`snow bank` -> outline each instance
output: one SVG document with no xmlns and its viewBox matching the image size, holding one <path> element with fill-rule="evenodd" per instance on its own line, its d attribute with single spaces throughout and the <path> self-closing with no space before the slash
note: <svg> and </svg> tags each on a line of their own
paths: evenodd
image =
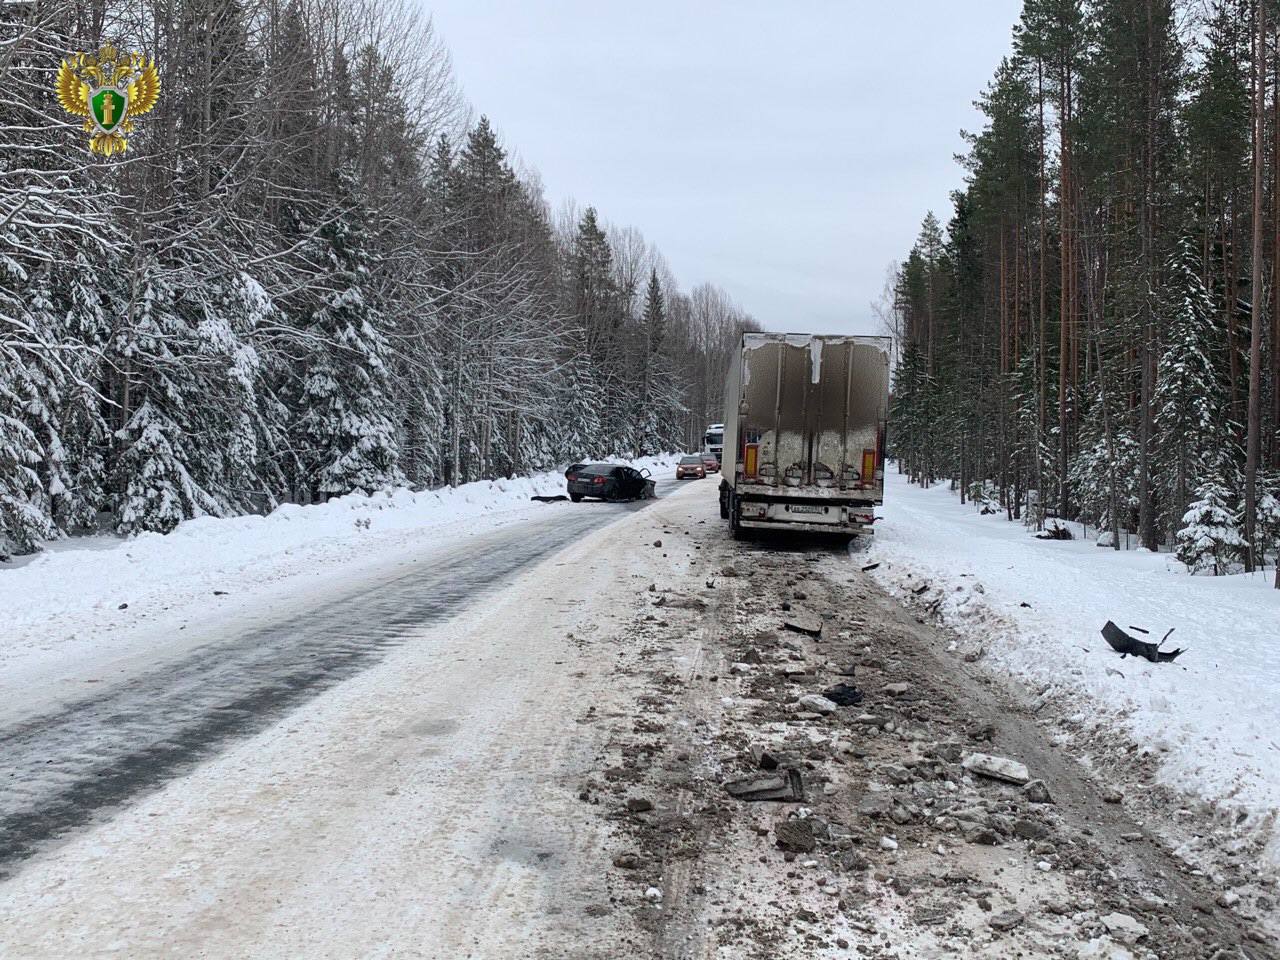
<svg viewBox="0 0 1280 960">
<path fill-rule="evenodd" d="M 898 595 L 930 585 L 911 601 L 928 605 L 965 639 L 986 649 L 985 661 L 1032 682 L 1057 704 L 1079 701 L 1075 720 L 1086 734 L 1117 722 L 1138 746 L 1134 763 L 1144 754 L 1156 761 L 1161 782 L 1244 817 L 1241 827 L 1270 827 L 1280 809 L 1280 592 L 1272 588 L 1274 573 L 1224 577 L 1190 576 L 1171 555 L 1107 550 L 1090 541 L 1038 541 L 1023 525 L 963 507 L 944 483 L 924 491 L 894 472 L 888 474 L 885 502 L 871 552 L 882 565 L 872 574 Z M 1109 618 L 1126 630 L 1132 625 L 1149 629 L 1154 640 L 1176 627 L 1169 644 L 1189 649 L 1175 664 L 1155 664 L 1115 655 L 1098 632 Z M 1280 841 L 1268 847 L 1272 861 L 1280 865 Z"/>
<path fill-rule="evenodd" d="M 167 535 L 148 533 L 127 539 L 110 536 L 75 538 L 51 544 L 49 550 L 0 568 L 0 672 L 14 681 L 19 659 L 25 665 L 71 658 L 137 625 L 139 618 L 208 603 L 216 590 L 242 597 L 268 585 L 413 544 L 437 546 L 478 529 L 544 515 L 547 505 L 529 502 L 532 495 L 565 493 L 562 472 L 547 472 L 528 477 L 479 482 L 417 493 L 405 488 L 368 495 L 353 494 L 313 506 L 284 505 L 267 515 L 185 521 Z M 677 456 L 667 455 L 626 462 L 650 469 L 658 478 L 672 474 Z"/>
</svg>

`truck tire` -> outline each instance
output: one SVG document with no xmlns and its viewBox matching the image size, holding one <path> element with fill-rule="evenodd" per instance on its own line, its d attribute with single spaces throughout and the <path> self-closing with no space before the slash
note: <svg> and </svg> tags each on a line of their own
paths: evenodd
<svg viewBox="0 0 1280 960">
<path fill-rule="evenodd" d="M 744 539 L 746 535 L 746 531 L 740 524 L 740 513 L 739 506 L 735 497 L 731 502 L 729 508 L 730 529 L 732 538 L 739 541 Z"/>
<path fill-rule="evenodd" d="M 719 506 L 721 519 L 729 519 L 730 514 L 729 507 L 729 499 L 731 495 L 727 485 L 722 482 L 719 489 Z"/>
</svg>

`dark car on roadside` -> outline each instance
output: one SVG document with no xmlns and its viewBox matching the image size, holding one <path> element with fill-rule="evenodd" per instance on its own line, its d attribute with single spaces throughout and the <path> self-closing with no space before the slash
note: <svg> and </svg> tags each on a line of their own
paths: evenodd
<svg viewBox="0 0 1280 960">
<path fill-rule="evenodd" d="M 720 462 L 718 457 L 712 453 L 705 453 L 701 455 L 701 460 L 707 473 L 713 473 L 720 471 Z"/>
<path fill-rule="evenodd" d="M 702 479 L 706 477 L 706 469 L 702 457 L 696 456 L 683 456 L 676 467 L 676 479 Z"/>
<path fill-rule="evenodd" d="M 655 484 L 647 470 L 638 470 L 625 465 L 602 463 L 574 464 L 566 473 L 569 497 L 575 503 L 586 497 L 611 501 L 624 501 L 650 498 L 654 496 Z"/>
</svg>

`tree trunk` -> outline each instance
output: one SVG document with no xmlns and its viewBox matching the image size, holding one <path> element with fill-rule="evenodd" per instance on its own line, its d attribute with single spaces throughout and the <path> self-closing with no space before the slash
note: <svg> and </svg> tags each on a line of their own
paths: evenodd
<svg viewBox="0 0 1280 960">
<path fill-rule="evenodd" d="M 1247 445 L 1245 479 L 1244 536 L 1247 543 L 1245 558 L 1246 572 L 1252 572 L 1261 561 L 1263 553 L 1256 541 L 1257 501 L 1257 481 L 1261 428 L 1261 349 L 1263 318 L 1263 140 L 1265 129 L 1266 48 L 1265 43 L 1265 3 L 1257 2 L 1255 11 L 1253 153 L 1253 235 L 1251 289 L 1251 331 L 1250 346 Z"/>
<path fill-rule="evenodd" d="M 1273 60 L 1273 151 L 1272 200 L 1273 198 L 1271 301 L 1272 320 L 1271 341 L 1271 465 L 1273 470 L 1280 472 L 1280 284 L 1276 283 L 1280 275 L 1280 31 L 1273 26 L 1276 54 Z M 1277 561 L 1277 587 L 1280 587 L 1280 555 Z"/>
<path fill-rule="evenodd" d="M 1065 70 L 1060 86 L 1060 173 L 1061 185 L 1059 202 L 1060 236 L 1060 273 L 1061 277 L 1059 331 L 1059 434 L 1058 466 L 1059 472 L 1059 516 L 1065 519 L 1068 513 L 1067 456 L 1067 408 L 1066 403 L 1069 348 L 1070 282 L 1070 251 L 1071 243 L 1069 229 L 1070 159 L 1067 119 L 1069 109 Z"/>
<path fill-rule="evenodd" d="M 1037 493 L 1037 530 L 1043 530 L 1046 499 L 1044 466 L 1042 453 L 1047 427 L 1047 347 L 1046 327 L 1047 307 L 1047 280 L 1046 273 L 1047 253 L 1045 196 L 1046 192 L 1045 99 L 1043 83 L 1043 62 L 1037 59 L 1037 91 L 1039 115 L 1039 153 L 1038 220 L 1039 238 L 1038 261 L 1038 366 L 1037 370 L 1038 412 L 1035 456 Z"/>
<path fill-rule="evenodd" d="M 1152 300 L 1155 283 L 1154 230 L 1155 155 L 1156 65 L 1154 61 L 1154 32 L 1152 0 L 1147 0 L 1147 87 L 1144 108 L 1144 141 L 1142 147 L 1142 161 L 1143 175 L 1141 216 L 1141 247 L 1143 287 L 1143 328 L 1140 354 L 1141 370 L 1141 389 L 1139 447 L 1139 541 L 1149 550 L 1155 551 L 1158 547 L 1154 519 L 1155 513 L 1151 480 L 1151 459 L 1154 376 L 1153 346 L 1155 337 L 1154 305 Z"/>
</svg>

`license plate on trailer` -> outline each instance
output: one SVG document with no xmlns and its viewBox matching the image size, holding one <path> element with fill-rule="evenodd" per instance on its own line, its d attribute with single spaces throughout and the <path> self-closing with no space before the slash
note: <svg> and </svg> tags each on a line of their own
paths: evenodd
<svg viewBox="0 0 1280 960">
<path fill-rule="evenodd" d="M 825 512 L 825 508 L 818 505 L 793 505 L 789 507 L 790 511 L 794 513 L 821 514 Z"/>
</svg>

